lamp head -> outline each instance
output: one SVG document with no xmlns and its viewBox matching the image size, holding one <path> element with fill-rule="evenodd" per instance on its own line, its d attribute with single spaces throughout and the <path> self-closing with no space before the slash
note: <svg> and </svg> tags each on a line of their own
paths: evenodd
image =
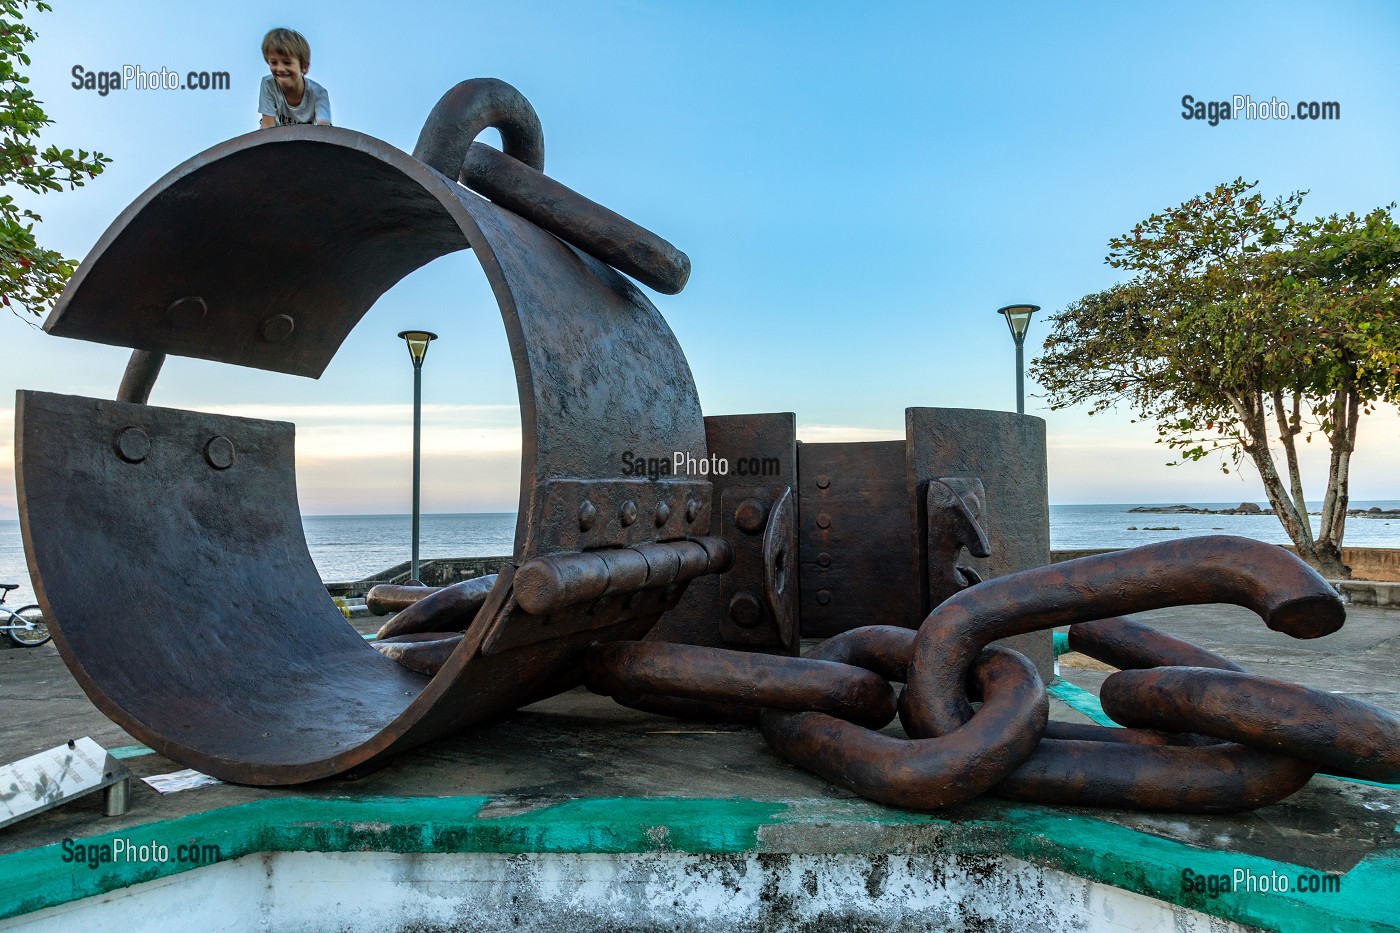
<svg viewBox="0 0 1400 933">
<path fill-rule="evenodd" d="M 438 336 L 434 333 L 418 330 L 407 330 L 399 333 L 398 337 L 406 341 L 414 367 L 421 367 L 429 343 Z"/>
<path fill-rule="evenodd" d="M 1013 304 L 998 309 L 997 313 L 1005 316 L 1013 337 L 1018 344 L 1023 340 L 1028 328 L 1032 315 L 1041 308 L 1032 304 Z"/>
</svg>

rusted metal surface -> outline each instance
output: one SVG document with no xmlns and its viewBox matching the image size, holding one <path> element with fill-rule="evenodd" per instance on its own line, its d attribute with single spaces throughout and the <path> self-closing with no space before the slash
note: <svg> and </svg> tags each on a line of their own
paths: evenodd
<svg viewBox="0 0 1400 933">
<path fill-rule="evenodd" d="M 500 132 L 504 154 L 538 171 L 544 170 L 544 142 L 542 125 L 532 105 L 516 88 L 498 79 L 478 78 L 462 81 L 443 94 L 425 121 L 413 152 L 414 157 L 452 180 L 460 180 L 467 154 L 476 137 L 484 130 L 492 127 Z"/>
<path fill-rule="evenodd" d="M 1304 786 L 1316 770 L 1309 762 L 1228 743 L 1197 747 L 1183 747 L 1089 741 L 1045 739 L 1009 777 L 993 788 L 992 793 L 1021 801 L 1151 811 L 1203 813 L 1227 813 L 1253 809 L 1280 801 Z"/>
<path fill-rule="evenodd" d="M 718 505 L 711 532 L 729 541 L 735 554 L 727 573 L 694 581 L 675 610 L 667 613 L 647 637 L 655 640 L 794 655 L 798 654 L 798 580 L 796 572 L 798 499 L 788 492 L 798 480 L 795 416 L 787 412 L 705 417 L 706 443 L 712 462 L 722 461 L 729 467 L 725 473 L 709 473 Z"/>
<path fill-rule="evenodd" d="M 1009 412 L 940 408 L 914 407 L 906 409 L 907 478 L 916 536 L 921 541 L 928 540 L 928 511 L 917 506 L 924 501 L 924 484 L 947 476 L 980 480 L 986 493 L 978 523 L 986 535 L 990 553 L 986 558 L 970 558 L 966 565 L 985 581 L 1049 564 L 1048 464 L 1045 445 L 1046 427 L 1043 419 Z M 1053 651 L 1049 633 L 1039 631 L 1011 637 L 1000 643 L 1029 657 L 1045 681 L 1053 677 Z M 938 569 L 929 560 L 919 568 L 921 586 L 926 587 Z M 919 622 L 938 604 L 927 590 L 922 594 Z"/>
<path fill-rule="evenodd" d="M 27 549 L 34 561 L 36 589 L 56 644 L 70 669 L 97 707 L 151 748 L 203 772 L 258 784 L 284 769 L 300 780 L 336 773 L 335 760 L 388 729 L 413 703 L 429 681 L 369 649 L 331 603 L 306 550 L 296 498 L 291 425 L 23 390 L 17 405 L 17 474 Z M 212 437 L 227 437 L 238 453 L 232 467 L 220 470 L 205 461 L 204 448 Z"/>
<path fill-rule="evenodd" d="M 130 358 L 118 390 L 117 400 L 144 404 L 148 402 L 153 387 L 165 360 L 165 354 L 138 350 L 134 350 Z"/>
<path fill-rule="evenodd" d="M 44 327 L 53 333 L 133 348 L 116 402 L 22 391 L 17 408 L 17 477 L 23 531 L 39 598 L 61 654 L 96 705 L 161 754 L 229 781 L 283 785 L 372 768 L 402 750 L 584 682 L 629 704 L 679 715 L 758 721 L 777 752 L 832 781 L 888 804 L 935 810 L 990 792 L 1020 800 L 1215 813 L 1261 806 L 1292 793 L 1320 766 L 1386 781 L 1400 778 L 1400 719 L 1364 703 L 1247 675 L 1229 660 L 1116 615 L 1175 605 L 1233 601 L 1294 637 L 1320 637 L 1341 626 L 1344 611 L 1329 585 L 1295 558 L 1274 546 L 1227 536 L 1173 542 L 1049 566 L 1043 421 L 1000 413 L 908 408 L 904 441 L 797 445 L 792 413 L 703 418 L 686 359 L 662 317 L 624 272 L 663 292 L 681 289 L 690 261 L 669 243 L 543 175 L 543 130 L 528 100 L 500 81 L 461 83 L 433 109 L 413 158 L 375 139 L 333 127 L 284 127 L 225 142 L 168 173 L 117 219 L 79 269 Z M 292 425 L 146 406 L 166 353 L 317 377 L 373 301 L 406 274 L 440 255 L 473 248 L 498 300 L 519 382 L 524 451 L 515 550 L 498 574 L 444 588 L 376 587 L 371 602 L 397 613 L 370 647 L 335 612 L 308 556 L 296 504 Z M 1104 707 L 1129 729 L 1047 722 L 1048 628 L 1070 624 L 1072 646 L 1125 670 L 1104 682 Z M 734 462 L 733 473 L 641 475 L 623 469 L 628 456 Z M 272 266 L 262 236 L 273 226 L 290 245 Z M 802 634 L 837 634 L 802 658 L 792 657 Z M 502 131 L 503 153 L 472 142 L 488 126 Z M 898 711 L 908 739 L 880 732 Z M 289 163 L 299 166 L 298 186 L 278 184 Z M 908 681 L 898 705 L 888 681 Z"/>
<path fill-rule="evenodd" d="M 947 477 L 928 481 L 926 500 L 927 532 L 928 606 L 936 606 L 959 591 L 980 582 L 983 576 L 974 568 L 960 563 L 960 556 L 965 549 L 972 558 L 990 558 L 991 545 L 983 528 L 983 506 L 986 500 L 985 489 L 980 479 Z"/>
<path fill-rule="evenodd" d="M 717 574 L 729 569 L 733 552 L 727 540 L 717 537 L 699 537 L 687 540 L 535 557 L 521 565 L 515 574 L 515 597 L 524 611 L 539 617 L 549 616 L 569 607 L 610 597 L 626 598 L 645 590 L 653 590 L 685 582 L 705 574 Z"/>
<path fill-rule="evenodd" d="M 465 631 L 485 603 L 497 580 L 497 573 L 440 588 L 399 586 L 382 584 L 371 589 L 366 598 L 367 605 L 397 614 L 382 626 L 376 636 L 380 639 L 423 632 Z"/>
<path fill-rule="evenodd" d="M 1400 781 L 1400 717 L 1373 705 L 1348 697 L 1247 673 L 1183 667 L 1162 667 L 1151 670 L 1120 671 L 1106 679 L 1101 689 L 1102 706 L 1111 717 L 1125 725 L 1184 732 L 1205 733 L 1265 751 L 1281 753 L 1326 768 L 1385 783 Z"/>
<path fill-rule="evenodd" d="M 226 780 L 263 784 L 295 783 L 366 766 L 406 748 L 579 682 L 583 649 L 599 638 L 640 638 L 685 591 L 676 581 L 645 601 L 565 608 L 587 625 L 557 625 L 552 635 L 513 598 L 513 567 L 503 573 L 434 678 L 415 673 L 366 646 L 331 606 L 306 554 L 295 503 L 291 426 L 27 392 L 19 407 L 21 513 L 37 591 L 67 662 L 99 707 L 135 736 L 170 757 Z M 518 376 L 524 447 L 514 563 L 574 550 L 589 533 L 578 492 L 595 482 L 615 493 L 619 451 L 648 444 L 705 455 L 704 427 L 693 381 L 675 337 L 647 298 L 616 270 L 456 184 L 452 135 L 490 124 L 505 130 L 507 152 L 538 164 L 543 155 L 523 108 L 497 87 L 450 94 L 422 143 L 450 177 L 369 136 L 332 127 L 288 127 L 232 139 L 182 164 L 151 187 L 103 235 L 45 324 L 49 332 L 143 350 L 123 392 L 134 400 L 148 395 L 157 355 L 169 353 L 317 377 L 369 305 L 404 275 L 446 252 L 472 247 L 496 294 Z M 673 493 L 666 522 L 638 521 L 616 544 L 633 548 L 706 535 L 712 501 L 707 481 L 645 490 Z M 271 268 L 263 238 L 275 226 L 289 245 Z M 66 495 L 74 477 L 92 474 L 92 498 Z M 159 644 L 137 663 L 122 645 Z M 298 186 L 277 184 L 288 164 L 298 165 Z M 603 513 L 598 534 L 628 523 Z M 275 632 L 297 629 L 296 649 Z M 158 633 L 151 639 L 131 639 L 132 629 Z"/>
<path fill-rule="evenodd" d="M 1259 614 L 1270 628 L 1301 638 L 1320 637 L 1341 627 L 1345 612 L 1335 590 L 1312 569 L 1283 549 L 1254 540 L 1231 536 L 1201 536 L 1068 561 L 985 582 L 952 597 L 931 613 L 916 644 L 909 686 L 901 708 L 906 729 L 914 736 L 942 735 L 968 720 L 972 711 L 962 684 L 978 651 L 992 641 L 1017 634 L 1169 606 L 1217 603 L 1239 604 Z"/>
<path fill-rule="evenodd" d="M 431 676 L 436 674 L 456 650 L 464 636 L 459 632 L 418 632 L 377 639 L 370 647 L 407 669 Z"/>
<path fill-rule="evenodd" d="M 786 759 L 876 801 L 925 810 L 951 806 L 985 792 L 1024 801 L 1174 812 L 1221 813 L 1257 808 L 1285 798 L 1306 783 L 1319 766 L 1384 782 L 1400 777 L 1400 718 L 1365 703 L 1237 672 L 1229 660 L 1129 620 L 1098 615 L 1201 602 L 1233 602 L 1254 609 L 1274 628 L 1299 637 L 1318 637 L 1339 628 L 1344 614 L 1334 591 L 1292 554 L 1252 540 L 1220 536 L 1150 546 L 1016 574 L 963 590 L 933 611 L 918 632 L 894 627 L 865 627 L 833 637 L 807 654 L 807 658 L 836 661 L 894 680 L 908 679 L 899 710 L 909 740 L 860 727 L 850 713 L 765 709 L 760 715 L 766 739 Z M 994 638 L 1067 622 L 1077 623 L 1075 642 L 1086 652 L 1150 670 L 1124 670 L 1105 681 L 1104 707 L 1129 729 L 1046 722 L 1044 687 L 1030 662 L 1016 651 L 983 647 Z M 589 676 L 595 688 L 635 691 L 642 688 L 709 701 L 704 705 L 654 695 L 646 698 L 651 706 L 674 715 L 713 714 L 735 699 L 737 686 L 730 677 L 714 676 L 707 653 L 689 659 L 665 678 L 612 681 L 611 655 L 599 650 L 590 659 Z M 1195 661 L 1210 667 L 1162 666 Z M 975 714 L 968 700 L 982 700 Z"/>
<path fill-rule="evenodd" d="M 691 271 L 689 258 L 665 239 L 581 195 L 532 167 L 482 143 L 474 143 L 468 150 L 460 178 L 465 185 L 661 293 L 676 294 L 684 289 Z"/>
<path fill-rule="evenodd" d="M 1006 777 L 1036 748 L 1047 723 L 1048 703 L 1042 683 L 1033 665 L 1021 654 L 1003 649 L 989 649 L 974 666 L 973 675 L 985 700 L 974 717 L 958 729 L 944 736 L 910 741 L 861 728 L 858 724 L 815 712 L 781 713 L 765 709 L 762 718 L 764 736 L 775 751 L 790 761 L 877 802 L 914 809 L 937 809 L 972 800 Z"/>
<path fill-rule="evenodd" d="M 801 626 L 804 637 L 824 637 L 864 625 L 889 624 L 916 627 L 924 613 L 921 599 L 923 566 L 913 524 L 914 511 L 906 479 L 906 446 L 904 440 L 855 443 L 806 443 L 799 445 Z"/>
<path fill-rule="evenodd" d="M 698 701 L 720 701 L 758 708 L 827 711 L 876 729 L 889 723 L 895 716 L 895 697 L 886 680 L 870 671 L 831 661 L 654 642 L 615 641 L 590 649 L 585 668 L 585 683 L 592 691 L 607 694 L 656 694 Z"/>
<path fill-rule="evenodd" d="M 1244 671 L 1242 667 L 1216 653 L 1168 635 L 1144 623 L 1120 616 L 1072 625 L 1069 630 L 1068 642 L 1071 649 L 1123 670 L 1152 668 L 1162 665 L 1212 668 L 1233 671 Z"/>
</svg>

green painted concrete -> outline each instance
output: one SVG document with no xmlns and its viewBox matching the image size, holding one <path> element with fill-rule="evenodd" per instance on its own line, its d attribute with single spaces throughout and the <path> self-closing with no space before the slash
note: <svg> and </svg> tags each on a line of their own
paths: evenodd
<svg viewBox="0 0 1400 933">
<path fill-rule="evenodd" d="M 129 759 L 154 754 L 154 750 L 144 745 L 133 745 L 131 746 L 125 746 L 108 750 L 108 754 L 117 759 Z"/>
<path fill-rule="evenodd" d="M 1119 727 L 1103 710 L 1097 697 L 1092 693 L 1070 682 L 1057 677 L 1046 688 L 1049 694 L 1102 726 Z"/>
<path fill-rule="evenodd" d="M 182 844 L 218 845 L 223 861 L 263 852 L 522 853 L 634 853 L 676 850 L 700 855 L 787 851 L 766 841 L 765 827 L 805 827 L 826 837 L 833 827 L 863 825 L 928 831 L 911 851 L 1014 857 L 1238 922 L 1276 930 L 1399 930 L 1392 894 L 1400 891 L 1400 856 L 1384 853 L 1368 857 L 1343 876 L 1340 893 L 1227 893 L 1215 898 L 1182 889 L 1183 869 L 1210 876 L 1244 868 L 1262 876 L 1278 870 L 1292 879 L 1309 869 L 1263 858 L 1190 846 L 1088 817 L 1032 806 L 1006 805 L 995 820 L 956 822 L 854 800 L 786 802 L 737 799 L 615 798 L 573 800 L 524 810 L 520 801 L 502 801 L 494 816 L 489 797 L 279 798 L 205 812 L 79 841 L 108 845 L 119 836 L 136 844 L 161 843 L 173 851 Z M 0 920 L 179 873 L 194 865 L 64 864 L 60 844 L 0 856 Z"/>
<path fill-rule="evenodd" d="M 1054 632 L 1052 635 L 1053 650 L 1056 657 L 1069 652 L 1068 632 Z"/>
</svg>

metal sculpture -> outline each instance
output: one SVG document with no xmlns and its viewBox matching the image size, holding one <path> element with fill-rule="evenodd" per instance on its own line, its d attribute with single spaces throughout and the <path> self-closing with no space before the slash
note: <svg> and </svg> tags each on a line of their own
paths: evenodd
<svg viewBox="0 0 1400 933">
<path fill-rule="evenodd" d="M 501 81 L 474 80 L 448 91 L 431 114 L 412 157 L 366 135 L 328 127 L 281 127 L 232 140 L 187 161 L 145 192 L 104 234 L 44 326 L 50 332 L 134 349 L 115 401 L 21 391 L 17 408 L 17 468 L 22 526 L 36 588 L 63 658 L 99 709 L 160 753 L 228 781 L 284 785 L 380 765 L 399 751 L 582 683 L 643 710 L 757 721 L 774 749 L 799 764 L 881 802 L 931 810 L 990 792 L 1017 799 L 1210 812 L 1259 806 L 1293 792 L 1319 765 L 1389 781 L 1400 775 L 1400 719 L 1368 705 L 1250 676 L 1218 656 L 1114 615 L 1168 605 L 1236 601 L 1295 637 L 1318 637 L 1341 626 L 1342 606 L 1326 583 L 1285 551 L 1238 538 L 1195 539 L 1049 567 L 1043 421 L 1006 413 L 909 408 L 903 442 L 798 444 L 793 414 L 703 416 L 685 358 L 661 315 L 621 271 L 666 294 L 685 286 L 690 260 L 670 243 L 543 175 L 543 133 L 529 102 Z M 334 610 L 307 554 L 295 498 L 292 425 L 153 407 L 147 404 L 166 353 L 316 377 L 375 299 L 407 273 L 440 255 L 474 249 L 499 303 L 519 380 L 524 443 L 515 553 L 499 573 L 446 588 L 376 587 L 370 605 L 397 613 L 370 648 Z M 1104 707 L 1130 729 L 1048 722 L 1049 627 L 1066 623 L 1078 648 L 1125 669 L 1105 682 Z M 631 450 L 754 465 L 731 473 L 623 475 L 618 466 Z M 273 267 L 260 241 L 272 217 L 296 256 Z M 472 141 L 487 126 L 501 130 L 503 152 Z M 898 713 L 910 740 L 878 733 Z M 801 636 L 834 636 L 798 659 Z M 889 681 L 908 682 L 898 702 Z"/>
</svg>

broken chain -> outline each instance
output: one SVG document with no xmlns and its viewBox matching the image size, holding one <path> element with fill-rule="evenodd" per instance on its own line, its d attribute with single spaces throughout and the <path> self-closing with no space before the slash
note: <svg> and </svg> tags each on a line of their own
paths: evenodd
<svg viewBox="0 0 1400 933">
<path fill-rule="evenodd" d="M 1253 675 L 1219 655 L 1119 615 L 1172 606 L 1229 602 L 1253 610 L 1269 627 L 1298 638 L 1318 638 L 1341 628 L 1345 611 L 1335 591 L 1315 571 L 1280 547 L 1233 536 L 1204 536 L 1113 552 L 1004 576 L 962 590 L 935 608 L 917 631 L 888 626 L 863 627 L 832 637 L 799 659 L 653 642 L 613 642 L 590 649 L 584 682 L 591 690 L 674 715 L 758 719 L 770 747 L 789 761 L 877 802 L 925 811 L 960 804 L 986 793 L 1015 800 L 1158 811 L 1211 813 L 1245 811 L 1279 801 L 1302 787 L 1318 769 L 1383 782 L 1400 781 L 1400 716 L 1361 701 Z M 1069 624 L 1071 647 L 1120 669 L 1105 681 L 1100 695 L 1105 712 L 1126 729 L 1049 721 L 1045 686 L 1024 655 L 989 643 L 1005 637 Z M 891 722 L 887 681 L 906 682 L 897 709 L 907 738 L 876 730 Z"/>
</svg>

